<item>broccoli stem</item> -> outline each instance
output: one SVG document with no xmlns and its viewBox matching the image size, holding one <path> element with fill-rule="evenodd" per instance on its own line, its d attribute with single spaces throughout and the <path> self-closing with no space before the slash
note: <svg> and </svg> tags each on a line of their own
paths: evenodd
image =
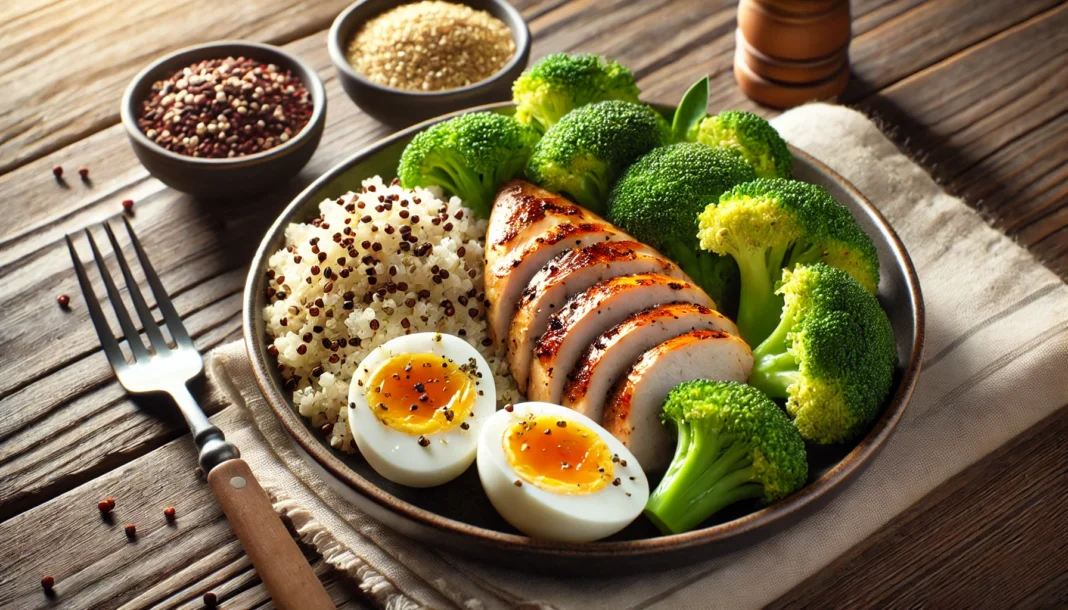
<svg viewBox="0 0 1068 610">
<path fill-rule="evenodd" d="M 717 268 L 718 258 L 715 254 L 702 251 L 696 251 L 675 239 L 670 239 L 662 243 L 665 253 L 700 287 L 712 298 L 718 310 L 724 311 L 724 303 L 727 293 L 725 280 Z"/>
<path fill-rule="evenodd" d="M 435 179 L 437 183 L 451 194 L 459 197 L 463 200 L 463 204 L 474 211 L 480 217 L 485 218 L 489 216 L 490 203 L 487 199 L 484 185 L 476 179 L 472 179 L 472 173 L 461 166 L 457 167 L 447 161 L 435 165 L 427 174 Z"/>
<path fill-rule="evenodd" d="M 794 325 L 795 317 L 789 309 L 783 311 L 781 321 L 767 338 L 753 350 L 754 364 L 748 383 L 773 398 L 787 399 L 789 395 L 788 388 L 799 380 L 800 376 L 798 361 L 792 352 L 789 334 Z"/>
<path fill-rule="evenodd" d="M 737 324 L 744 339 L 751 345 L 757 344 L 772 333 L 778 323 L 783 305 L 783 298 L 775 293 L 775 285 L 781 278 L 783 260 L 789 250 L 789 246 L 779 246 L 757 251 L 740 251 L 734 255 L 739 267 L 741 280 L 740 305 Z"/>
<path fill-rule="evenodd" d="M 651 496 L 644 512 L 663 533 L 671 534 L 690 530 L 726 506 L 743 499 L 760 497 L 763 493 L 763 485 L 754 482 L 751 450 L 743 443 L 735 443 L 733 437 L 720 433 L 702 419 L 695 422 L 684 422 L 678 425 L 678 442 L 672 463 L 663 479 Z"/>
</svg>

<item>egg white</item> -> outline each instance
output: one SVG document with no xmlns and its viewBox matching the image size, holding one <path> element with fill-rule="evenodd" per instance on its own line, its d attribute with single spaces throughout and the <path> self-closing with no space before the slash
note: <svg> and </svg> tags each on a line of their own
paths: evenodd
<svg viewBox="0 0 1068 610">
<path fill-rule="evenodd" d="M 477 467 L 483 487 L 491 502 L 504 519 L 524 533 L 535 538 L 575 542 L 585 542 L 599 539 L 616 533 L 633 521 L 643 510 L 649 495 L 648 481 L 638 462 L 627 448 L 601 426 L 584 415 L 563 406 L 539 402 L 515 404 L 512 411 L 502 410 L 496 412 L 483 426 L 477 453 Z M 514 424 L 524 420 L 530 415 L 548 416 L 583 425 L 597 434 L 607 445 L 611 453 L 621 458 L 614 466 L 620 485 L 609 484 L 592 493 L 571 495 L 549 491 L 523 481 L 518 487 L 514 483 L 521 479 L 507 460 L 503 444 L 504 433 Z"/>
<path fill-rule="evenodd" d="M 474 462 L 480 430 L 496 409 L 494 378 L 486 362 L 476 349 L 459 337 L 440 333 L 418 333 L 393 339 L 372 351 L 360 364 L 352 379 L 349 393 L 348 420 L 357 447 L 374 470 L 387 479 L 411 487 L 429 487 L 443 484 L 462 474 Z M 465 420 L 470 429 L 464 430 L 458 423 L 448 430 L 424 435 L 431 443 L 427 447 L 419 446 L 418 437 L 394 429 L 382 423 L 369 406 L 366 395 L 368 381 L 382 364 L 391 358 L 405 354 L 434 354 L 462 365 L 473 359 L 477 364 L 475 404 Z"/>
</svg>

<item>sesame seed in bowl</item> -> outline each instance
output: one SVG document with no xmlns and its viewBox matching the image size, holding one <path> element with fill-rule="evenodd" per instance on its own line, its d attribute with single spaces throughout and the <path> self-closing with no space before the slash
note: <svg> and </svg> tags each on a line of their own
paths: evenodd
<svg viewBox="0 0 1068 610">
<path fill-rule="evenodd" d="M 505 0 L 424 1 L 406 4 L 395 0 L 359 0 L 341 13 L 334 21 L 328 39 L 330 56 L 339 80 L 347 94 L 361 109 L 377 119 L 394 126 L 404 126 L 461 109 L 511 98 L 511 84 L 524 69 L 529 59 L 531 40 L 529 29 L 521 14 Z"/>
</svg>

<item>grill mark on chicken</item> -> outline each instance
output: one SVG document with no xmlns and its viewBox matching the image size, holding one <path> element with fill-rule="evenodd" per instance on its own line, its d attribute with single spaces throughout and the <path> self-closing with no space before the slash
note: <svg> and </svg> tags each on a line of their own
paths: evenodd
<svg viewBox="0 0 1068 610">
<path fill-rule="evenodd" d="M 605 419 L 606 423 L 611 417 L 621 421 L 628 419 L 631 411 L 633 394 L 625 391 L 625 385 L 628 377 L 640 378 L 648 373 L 648 369 L 655 363 L 659 354 L 668 352 L 705 339 L 723 339 L 729 337 L 729 333 L 711 330 L 698 330 L 673 338 L 646 352 L 638 359 L 627 375 L 614 391 L 606 406 Z"/>
<path fill-rule="evenodd" d="M 507 183 L 498 191 L 498 201 L 511 199 L 501 226 L 505 227 L 493 241 L 491 247 L 504 246 L 513 240 L 528 227 L 551 215 L 564 217 L 589 216 L 588 212 L 568 200 L 523 181 L 515 180 Z"/>
<path fill-rule="evenodd" d="M 501 278 L 505 277 L 521 264 L 526 257 L 534 251 L 547 247 L 554 246 L 567 239 L 579 235 L 588 234 L 605 233 L 605 243 L 609 243 L 613 236 L 621 233 L 611 225 L 604 223 L 565 223 L 553 227 L 544 235 L 537 238 L 523 250 L 514 253 L 499 262 L 492 271 L 495 276 Z M 576 240 L 576 245 L 582 245 L 582 240 Z"/>
<path fill-rule="evenodd" d="M 560 348 L 568 329 L 575 320 L 598 307 L 607 299 L 616 294 L 639 287 L 666 284 L 671 290 L 676 291 L 686 288 L 698 290 L 696 286 L 674 280 L 663 282 L 663 276 L 647 275 L 634 275 L 607 281 L 599 284 L 572 299 L 567 306 L 550 318 L 548 329 L 538 341 L 535 351 L 535 357 L 544 362 L 552 358 Z"/>
<path fill-rule="evenodd" d="M 727 332 L 716 330 L 696 330 L 676 337 L 660 344 L 642 354 L 626 374 L 616 385 L 604 408 L 602 423 L 606 429 L 638 455 L 637 448 L 630 444 L 631 434 L 639 422 L 634 414 L 634 399 L 638 394 L 639 384 L 643 383 L 646 377 L 653 374 L 652 370 L 663 357 L 669 357 L 676 353 L 683 353 L 690 345 L 707 340 L 726 340 L 732 342 L 735 347 L 743 347 L 746 354 L 749 354 L 749 348 L 742 340 Z M 733 380 L 740 381 L 747 377 L 752 365 L 752 358 L 750 354 L 748 362 Z M 689 379 L 691 375 L 685 374 L 671 384 Z M 657 469 L 657 465 L 650 464 L 647 468 Z M 691 379 L 702 378 L 696 373 Z M 713 376 L 709 379 L 724 379 L 718 376 Z M 643 436 L 643 441 L 648 442 L 650 438 Z"/>
<path fill-rule="evenodd" d="M 520 305 L 531 302 L 544 285 L 550 284 L 574 270 L 595 265 L 601 262 L 609 264 L 615 262 L 636 260 L 644 246 L 638 242 L 624 241 L 615 242 L 605 241 L 584 248 L 567 251 L 558 255 L 535 277 L 523 292 L 520 301 Z M 664 269 L 669 268 L 670 264 L 665 260 Z"/>
<path fill-rule="evenodd" d="M 604 355 L 605 350 L 614 345 L 615 341 L 622 333 L 655 324 L 667 318 L 678 320 L 681 312 L 708 316 L 717 314 L 714 310 L 699 304 L 687 303 L 672 303 L 665 305 L 656 305 L 636 313 L 623 322 L 608 330 L 586 349 L 573 370 L 568 375 L 568 382 L 564 394 L 564 404 L 568 406 L 576 402 L 585 395 L 593 376 Z"/>
</svg>

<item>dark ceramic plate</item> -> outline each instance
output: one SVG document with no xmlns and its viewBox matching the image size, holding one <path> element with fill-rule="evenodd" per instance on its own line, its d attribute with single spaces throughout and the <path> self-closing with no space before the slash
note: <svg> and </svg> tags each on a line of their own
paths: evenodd
<svg viewBox="0 0 1068 610">
<path fill-rule="evenodd" d="M 899 361 L 888 406 L 869 434 L 854 446 L 824 447 L 809 451 L 810 479 L 807 485 L 789 498 L 750 513 L 752 506 L 735 506 L 716 515 L 705 527 L 681 535 L 662 536 L 642 517 L 610 539 L 591 543 L 562 543 L 533 540 L 518 533 L 496 514 L 481 488 L 475 467 L 447 485 L 428 489 L 410 489 L 381 478 L 360 456 L 338 453 L 293 410 L 290 398 L 268 354 L 264 321 L 266 260 L 283 245 L 285 226 L 316 216 L 318 202 L 359 189 L 361 180 L 379 173 L 386 180 L 393 178 L 400 153 L 414 134 L 451 115 L 408 128 L 357 153 L 314 182 L 287 207 L 265 236 L 252 264 L 244 295 L 244 335 L 258 383 L 275 412 L 311 464 L 350 499 L 378 519 L 414 539 L 483 560 L 563 574 L 654 569 L 682 565 L 752 543 L 777 531 L 816 510 L 863 469 L 890 435 L 904 411 L 918 377 L 924 340 L 924 315 L 922 298 L 914 266 L 896 234 L 879 212 L 858 191 L 828 167 L 799 150 L 793 148 L 795 177 L 824 186 L 850 209 L 877 246 L 883 273 L 878 297 L 889 314 L 895 332 Z M 509 113 L 514 108 L 509 102 L 476 108 Z M 659 108 L 668 115 L 672 108 Z"/>
</svg>

